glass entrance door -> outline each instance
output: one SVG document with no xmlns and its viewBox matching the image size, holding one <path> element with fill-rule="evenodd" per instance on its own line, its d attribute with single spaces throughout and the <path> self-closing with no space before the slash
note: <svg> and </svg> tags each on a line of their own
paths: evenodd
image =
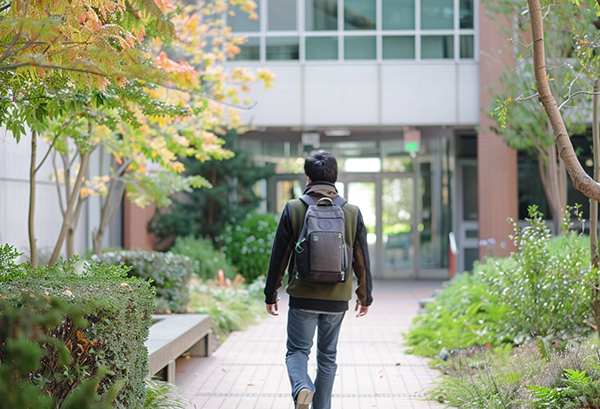
<svg viewBox="0 0 600 409">
<path fill-rule="evenodd" d="M 349 202 L 356 205 L 360 208 L 367 231 L 367 239 L 373 275 L 376 278 L 395 279 L 416 277 L 416 268 L 417 252 L 415 242 L 418 237 L 413 238 L 418 226 L 414 188 L 415 189 L 414 177 L 410 174 L 396 173 L 377 173 L 361 174 L 340 174 L 338 190 Z"/>
</svg>

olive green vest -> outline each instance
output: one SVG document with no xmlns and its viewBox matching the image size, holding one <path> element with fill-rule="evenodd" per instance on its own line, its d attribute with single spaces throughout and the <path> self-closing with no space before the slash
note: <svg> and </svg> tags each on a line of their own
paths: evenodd
<svg viewBox="0 0 600 409">
<path fill-rule="evenodd" d="M 308 282 L 299 277 L 295 270 L 295 266 L 290 265 L 289 272 L 289 280 L 287 289 L 287 293 L 296 298 L 302 298 L 337 301 L 349 301 L 352 297 L 352 280 L 348 279 L 347 281 L 333 284 Z M 345 241 L 349 246 L 353 246 L 356 236 L 358 212 L 358 206 L 347 203 L 341 207 L 344 213 L 345 223 Z M 294 199 L 289 202 L 294 238 L 294 242 L 297 242 L 302 229 L 305 215 L 308 207 L 298 199 Z"/>
</svg>

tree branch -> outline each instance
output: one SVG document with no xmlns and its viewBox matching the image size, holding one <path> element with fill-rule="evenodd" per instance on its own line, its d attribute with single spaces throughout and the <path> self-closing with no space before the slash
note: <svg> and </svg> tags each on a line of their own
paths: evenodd
<svg viewBox="0 0 600 409">
<path fill-rule="evenodd" d="M 20 24 L 19 30 L 17 34 L 7 48 L 0 58 L 0 64 L 10 56 L 10 51 L 14 46 L 21 36 L 22 35 L 23 23 Z M 27 0 L 25 7 L 24 17 L 28 15 L 27 14 L 29 4 L 29 0 Z"/>
<path fill-rule="evenodd" d="M 113 222 L 115 218 L 125 193 L 126 186 L 125 183 L 121 182 L 121 185 L 118 192 L 116 197 L 116 201 L 108 221 L 108 226 L 110 226 Z"/>
<path fill-rule="evenodd" d="M 109 77 L 106 74 L 99 72 L 88 70 L 74 68 L 54 65 L 48 64 L 34 64 L 31 62 L 23 62 L 23 63 L 8 65 L 0 66 L 0 71 L 6 71 L 28 66 L 45 68 L 59 70 L 70 71 L 99 76 L 104 77 Z"/>
<path fill-rule="evenodd" d="M 56 134 L 53 140 L 44 157 L 37 167 L 36 166 L 35 172 L 37 172 L 41 167 L 47 158 L 54 146 L 57 140 L 58 136 L 58 134 Z"/>
<path fill-rule="evenodd" d="M 559 110 L 563 108 L 563 106 L 567 104 L 571 99 L 577 95 L 581 94 L 592 95 L 599 95 L 600 93 L 600 92 L 580 91 L 578 91 L 574 93 L 569 95 L 568 99 L 563 102 L 559 107 Z"/>
<path fill-rule="evenodd" d="M 55 150 L 52 159 L 53 167 L 55 175 L 55 180 L 58 194 L 60 210 L 64 218 L 65 211 L 63 202 L 62 197 L 62 193 L 60 190 L 60 184 L 58 178 L 58 169 L 56 165 L 56 152 Z"/>
<path fill-rule="evenodd" d="M 84 176 L 87 169 L 89 157 L 89 151 L 81 155 L 81 163 L 77 179 L 70 196 L 62 226 L 57 242 L 48 265 L 54 265 L 58 259 L 62 245 L 65 239 L 73 214 L 76 202 L 79 196 L 80 189 L 83 182 Z"/>
</svg>

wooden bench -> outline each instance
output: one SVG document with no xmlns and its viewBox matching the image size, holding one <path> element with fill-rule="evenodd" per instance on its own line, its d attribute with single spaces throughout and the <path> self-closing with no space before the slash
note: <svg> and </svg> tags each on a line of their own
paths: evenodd
<svg viewBox="0 0 600 409">
<path fill-rule="evenodd" d="M 211 351 L 210 338 L 210 315 L 204 314 L 171 314 L 167 315 L 153 315 L 153 323 L 149 332 L 149 337 L 145 344 L 148 350 L 149 358 L 150 374 L 155 375 L 162 372 L 161 377 L 168 382 L 175 383 L 176 371 L 176 359 L 188 351 L 191 356 L 202 357 L 208 357 Z"/>
</svg>

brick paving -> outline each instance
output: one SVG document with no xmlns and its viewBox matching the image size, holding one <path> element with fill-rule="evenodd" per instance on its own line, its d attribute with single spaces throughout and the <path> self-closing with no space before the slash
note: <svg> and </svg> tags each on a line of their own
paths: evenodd
<svg viewBox="0 0 600 409">
<path fill-rule="evenodd" d="M 343 322 L 338 347 L 338 368 L 333 392 L 332 409 L 444 408 L 442 404 L 422 400 L 423 392 L 440 373 L 429 368 L 425 359 L 404 353 L 402 333 L 407 331 L 418 310 L 418 299 L 430 297 L 433 290 L 440 287 L 440 281 L 376 281 L 374 285 L 374 303 L 366 317 L 356 318 L 353 310 L 348 312 Z M 211 357 L 179 359 L 177 363 L 177 384 L 197 409 L 293 409 L 289 382 L 285 365 L 287 301 L 280 290 L 279 317 L 268 316 L 260 323 L 245 331 L 232 333 Z M 313 378 L 316 368 L 314 347 L 308 366 Z"/>
</svg>

